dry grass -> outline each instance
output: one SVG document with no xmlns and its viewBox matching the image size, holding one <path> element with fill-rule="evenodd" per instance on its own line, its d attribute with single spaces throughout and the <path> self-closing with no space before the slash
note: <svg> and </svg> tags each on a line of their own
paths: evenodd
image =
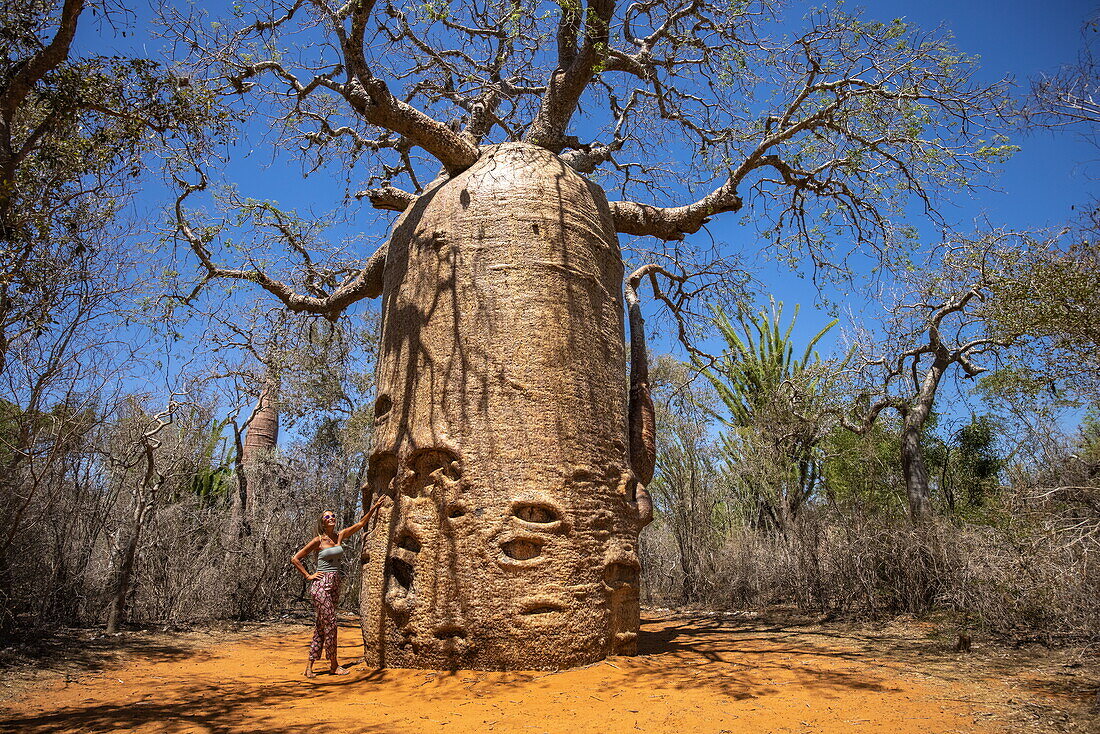
<svg viewBox="0 0 1100 734">
<path fill-rule="evenodd" d="M 1055 525 L 1015 523 L 1007 527 L 939 522 L 923 529 L 873 518 L 805 517 L 789 535 L 738 529 L 714 540 L 686 564 L 679 558 L 669 528 L 657 524 L 644 545 L 647 600 L 668 605 L 695 603 L 721 609 L 758 609 L 789 603 L 806 612 L 839 617 L 882 618 L 899 614 L 949 613 L 958 626 L 1008 637 L 1047 643 L 1100 641 L 1100 561 L 1086 544 L 1070 542 Z M 684 588 L 698 589 L 695 598 L 684 598 Z M 685 584 L 686 574 L 695 574 L 694 583 Z"/>
</svg>

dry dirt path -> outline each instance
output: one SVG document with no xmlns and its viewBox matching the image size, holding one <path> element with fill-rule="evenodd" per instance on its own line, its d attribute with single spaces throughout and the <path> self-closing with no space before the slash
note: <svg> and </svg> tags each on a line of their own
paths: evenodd
<svg viewBox="0 0 1100 734">
<path fill-rule="evenodd" d="M 1045 659 L 1041 666 L 1018 651 L 957 655 L 913 625 L 877 629 L 790 625 L 729 616 L 669 615 L 644 621 L 641 654 L 564 672 L 376 671 L 355 664 L 346 678 L 321 675 L 309 682 L 300 676 L 311 630 L 301 625 L 272 625 L 225 643 L 212 636 L 175 645 L 166 633 L 129 645 L 116 643 L 124 652 L 102 665 L 91 664 L 98 655 L 86 653 L 82 665 L 35 676 L 33 670 L 11 668 L 2 679 L 8 693 L 0 703 L 0 730 L 36 733 L 64 731 L 221 732 L 561 732 L 714 734 L 740 732 L 942 734 L 951 732 L 1088 731 L 1092 724 L 1060 719 L 1060 710 L 1082 705 L 1081 683 L 1059 685 L 1059 662 Z M 345 662 L 362 654 L 355 623 L 342 622 L 340 653 Z"/>
</svg>

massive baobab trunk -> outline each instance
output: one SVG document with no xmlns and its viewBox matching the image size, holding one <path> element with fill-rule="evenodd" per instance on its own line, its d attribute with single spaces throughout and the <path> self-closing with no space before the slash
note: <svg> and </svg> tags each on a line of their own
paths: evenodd
<svg viewBox="0 0 1100 734">
<path fill-rule="evenodd" d="M 623 262 L 603 190 L 586 181 L 549 150 L 513 142 L 484 151 L 472 167 L 421 195 L 396 224 L 386 257 L 374 448 L 369 467 L 369 495 L 389 494 L 363 555 L 362 621 L 367 662 L 378 666 L 495 669 L 556 669 L 635 652 L 639 619 L 637 535 L 648 518 L 648 498 L 631 471 L 622 300 Z"/>
</svg>

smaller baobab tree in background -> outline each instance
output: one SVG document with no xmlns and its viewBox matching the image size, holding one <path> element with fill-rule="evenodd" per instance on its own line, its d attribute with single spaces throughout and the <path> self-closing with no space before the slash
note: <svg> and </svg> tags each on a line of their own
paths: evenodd
<svg viewBox="0 0 1100 734">
<path fill-rule="evenodd" d="M 760 527 L 789 531 L 804 503 L 811 497 L 820 479 L 817 449 L 833 422 L 828 397 L 830 378 L 837 368 L 820 358 L 814 348 L 836 323 L 834 319 L 810 339 L 800 357 L 796 357 L 792 334 L 798 315 L 798 306 L 784 331 L 782 303 L 772 300 L 770 309 L 753 314 L 740 310 L 735 324 L 721 307 L 715 310 L 715 323 L 726 343 L 726 350 L 710 365 L 698 364 L 717 392 L 728 414 L 718 416 L 728 429 L 722 437 L 731 478 L 743 500 L 751 505 L 752 523 Z"/>
<path fill-rule="evenodd" d="M 206 320 L 209 324 L 200 341 L 214 367 L 211 375 L 233 397 L 225 424 L 232 430 L 232 460 L 236 489 L 232 502 L 233 521 L 228 525 L 234 535 L 249 535 L 257 507 L 281 491 L 276 485 L 284 484 L 303 471 L 278 447 L 281 429 L 289 426 L 297 436 L 313 435 L 323 427 L 338 439 L 340 460 L 305 470 L 340 475 L 357 490 L 362 485 L 366 471 L 366 450 L 370 435 L 370 395 L 373 389 L 374 337 L 377 322 L 375 314 L 345 314 L 331 320 L 305 314 L 288 313 L 285 309 L 241 304 L 231 291 L 218 300 L 210 292 L 185 298 L 186 314 Z M 354 502 L 342 508 L 343 520 L 351 524 L 355 510 Z"/>
</svg>

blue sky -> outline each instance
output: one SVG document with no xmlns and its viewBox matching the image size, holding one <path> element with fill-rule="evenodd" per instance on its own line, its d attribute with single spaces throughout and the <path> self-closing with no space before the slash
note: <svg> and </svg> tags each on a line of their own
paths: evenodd
<svg viewBox="0 0 1100 734">
<path fill-rule="evenodd" d="M 1062 65 L 1072 63 L 1083 46 L 1083 22 L 1100 11 L 1100 3 L 1078 2 L 1073 0 L 984 2 L 932 0 L 917 2 L 902 0 L 882 0 L 860 5 L 849 3 L 849 7 L 864 7 L 867 16 L 887 20 L 898 17 L 923 28 L 943 27 L 951 32 L 960 51 L 980 57 L 980 78 L 990 82 L 1007 77 L 1016 81 L 1018 94 L 1025 93 L 1035 75 L 1054 72 Z M 1021 147 L 991 184 L 995 189 L 956 199 L 945 213 L 952 223 L 966 230 L 977 219 L 987 217 L 991 224 L 1023 230 L 1061 226 L 1076 214 L 1070 207 L 1083 205 L 1096 190 L 1096 179 L 1100 172 L 1100 150 L 1075 132 L 1012 132 L 1012 142 Z M 795 337 L 810 338 L 830 317 L 814 306 L 819 296 L 808 280 L 781 266 L 770 266 L 759 274 L 777 300 L 803 304 Z M 748 234 L 736 231 L 734 221 L 717 221 L 709 228 L 716 237 L 733 241 Z M 938 237 L 935 228 L 925 227 L 922 231 L 928 245 Z M 853 292 L 850 302 L 856 310 L 868 307 Z M 827 350 L 832 340 L 824 340 L 821 347 Z M 839 336 L 840 328 L 833 330 L 833 336 Z"/>
<path fill-rule="evenodd" d="M 1017 80 L 1022 91 L 1034 75 L 1054 71 L 1062 64 L 1071 63 L 1082 46 L 1082 25 L 1085 19 L 1100 10 L 1100 4 L 1071 0 L 982 2 L 935 0 L 878 0 L 873 3 L 847 3 L 849 8 L 863 8 L 866 16 L 886 20 L 899 17 L 924 28 L 946 27 L 955 37 L 959 50 L 981 57 L 981 76 L 989 82 L 1006 76 Z M 1057 225 L 1072 215 L 1069 208 L 1093 187 L 1090 172 L 1097 171 L 1099 151 L 1073 134 L 1062 132 L 1012 136 L 1023 149 L 1008 163 L 996 184 L 1000 191 L 985 192 L 971 199 L 958 198 L 952 218 L 962 224 L 986 213 L 993 222 L 1020 229 Z M 235 161 L 235 177 L 243 192 L 321 203 L 339 188 L 314 179 L 304 186 L 296 170 L 279 169 L 277 176 L 262 166 L 268 152 L 258 150 L 254 159 Z M 100 52 L 156 52 L 162 42 L 150 36 L 149 8 L 138 8 L 124 38 L 100 23 L 84 22 L 78 38 L 78 48 Z M 737 237 L 735 217 L 714 221 L 709 230 L 720 239 Z"/>
<path fill-rule="evenodd" d="M 936 0 L 912 2 L 881 0 L 863 5 L 867 16 L 887 21 L 898 16 L 924 28 L 944 27 L 954 35 L 959 50 L 981 57 L 981 78 L 990 82 L 1007 76 L 1017 81 L 1020 94 L 1027 90 L 1030 78 L 1073 62 L 1082 46 L 1082 23 L 1098 9 L 1094 4 L 1069 0 L 1048 0 L 1042 3 L 1017 0 L 995 3 Z M 993 224 L 1022 229 L 1056 226 L 1072 217 L 1071 205 L 1087 202 L 1093 190 L 1100 151 L 1073 133 L 1013 134 L 1013 141 L 1022 148 L 1005 166 L 994 190 L 956 199 L 946 216 L 964 229 L 979 217 L 987 217 Z M 243 195 L 275 198 L 285 207 L 326 209 L 340 202 L 344 185 L 322 172 L 303 182 L 299 166 L 265 166 L 272 159 L 269 151 L 257 147 L 255 155 L 234 160 L 228 173 Z M 757 273 L 764 291 L 787 303 L 803 305 L 796 334 L 807 338 L 818 330 L 829 317 L 813 307 L 819 296 L 807 279 L 785 268 L 762 262 Z M 78 47 L 95 52 L 155 52 L 161 43 L 150 36 L 147 20 L 151 12 L 146 8 L 137 11 L 124 39 L 101 24 L 85 23 L 78 38 Z M 707 233 L 696 235 L 706 241 L 711 237 L 743 247 L 753 235 L 735 216 L 715 219 Z M 388 217 L 364 208 L 353 217 L 352 231 L 359 227 L 368 240 L 381 240 Z M 167 202 L 165 190 L 152 180 L 137 206 L 150 214 L 159 211 Z M 867 310 L 866 292 L 850 295 L 853 309 Z M 671 349 L 672 343 L 658 334 L 652 346 L 659 351 Z M 939 234 L 929 226 L 921 231 L 930 245 Z M 829 294 L 834 301 L 846 298 L 841 291 Z"/>
<path fill-rule="evenodd" d="M 903 16 L 924 27 L 942 24 L 953 32 L 959 49 L 980 56 L 983 76 L 989 80 L 1006 76 L 1016 79 L 1026 90 L 1029 78 L 1073 62 L 1082 46 L 1082 24 L 1100 5 L 1072 0 L 984 2 L 901 2 L 897 0 L 881 0 L 869 6 L 875 13 Z M 1095 168 L 1099 152 L 1070 133 L 1045 134 L 1015 136 L 1022 149 L 1005 167 L 998 184 L 1002 191 L 988 194 L 970 202 L 960 202 L 960 206 L 987 212 L 992 220 L 1016 228 L 1058 225 L 1071 215 L 1069 204 L 1081 201 L 1076 194 L 1094 187 L 1086 174 Z"/>
</svg>

